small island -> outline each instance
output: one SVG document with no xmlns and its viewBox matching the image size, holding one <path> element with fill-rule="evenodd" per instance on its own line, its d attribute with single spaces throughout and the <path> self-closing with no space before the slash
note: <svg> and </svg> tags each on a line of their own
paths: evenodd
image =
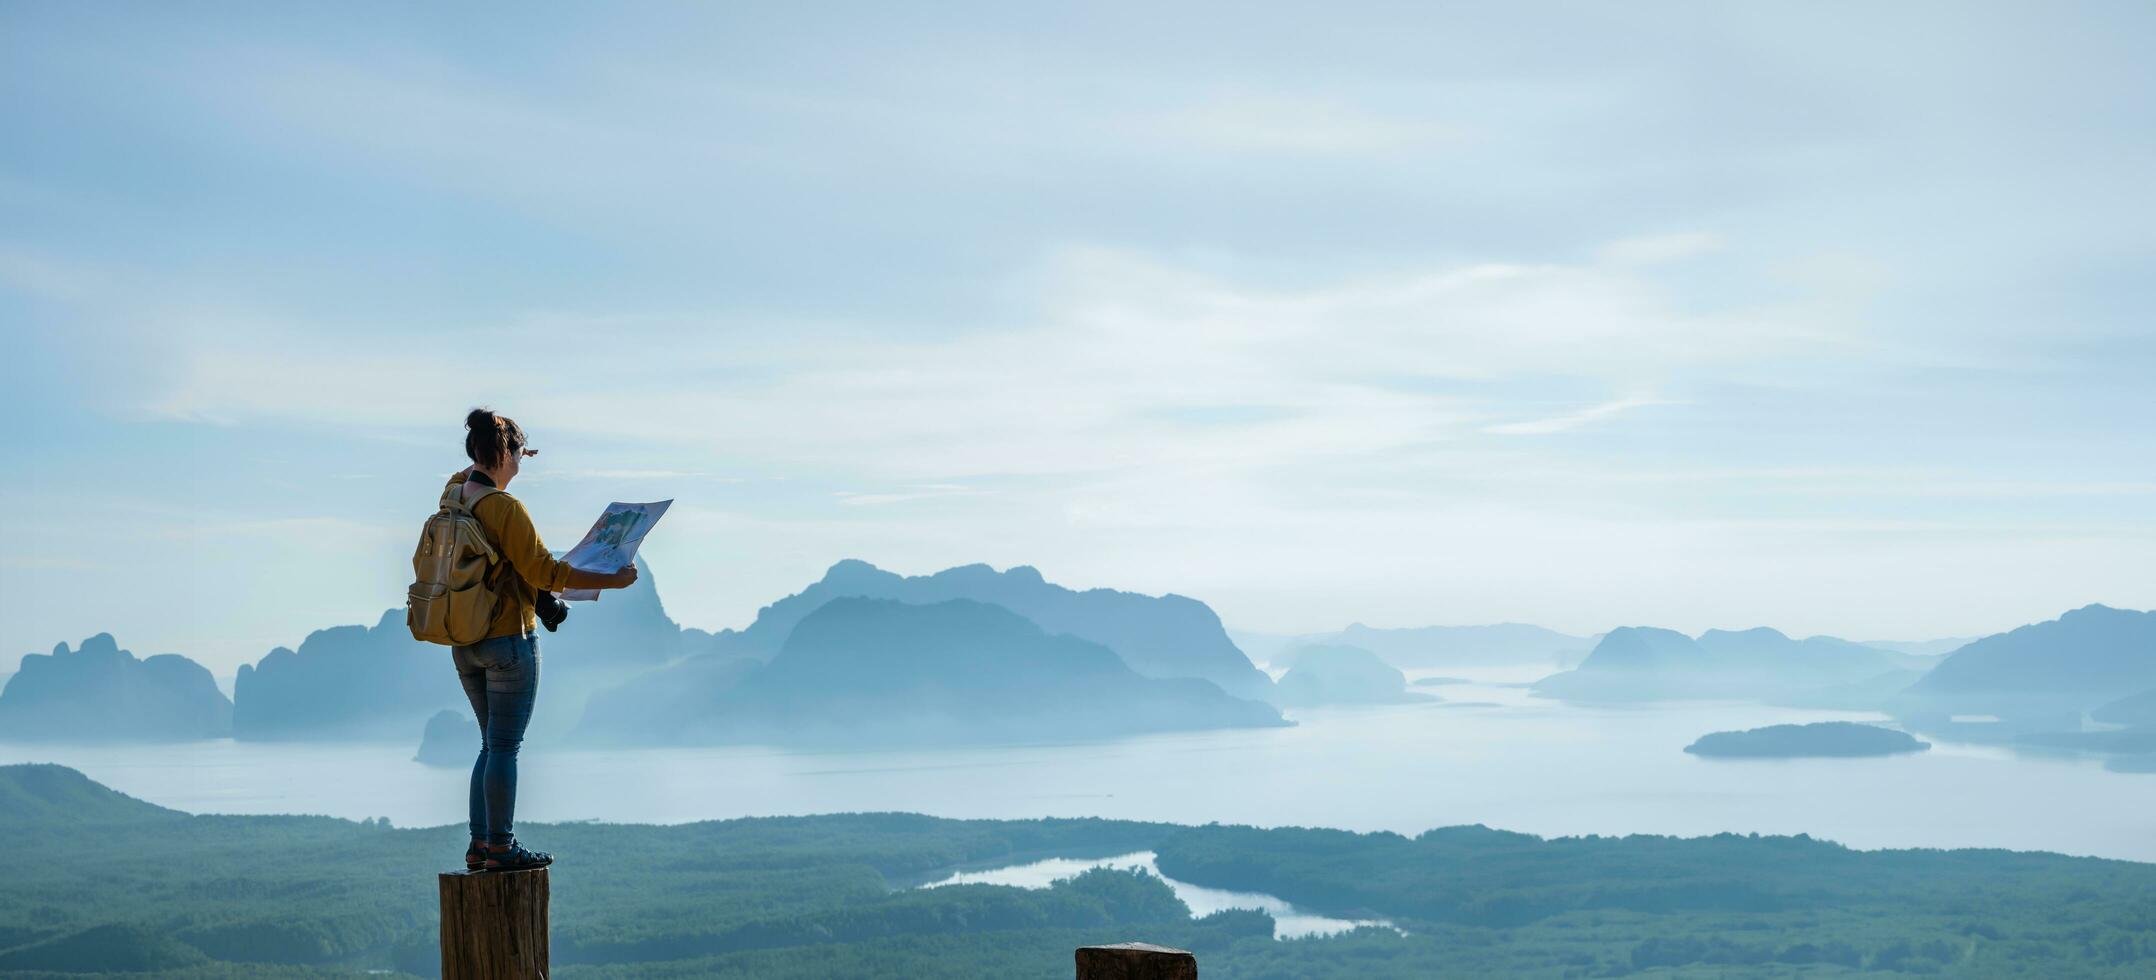
<svg viewBox="0 0 2156 980">
<path fill-rule="evenodd" d="M 421 742 L 413 761 L 429 766 L 445 768 L 469 767 L 477 755 L 479 739 L 472 712 L 446 709 L 434 715 L 426 724 Z"/>
<path fill-rule="evenodd" d="M 1932 746 L 1904 732 L 1871 725 L 1848 722 L 1824 722 L 1800 725 L 1784 724 L 1743 731 L 1718 732 L 1703 736 L 1685 748 L 1685 752 L 1701 756 L 1735 758 L 1871 757 L 1925 751 Z"/>
</svg>

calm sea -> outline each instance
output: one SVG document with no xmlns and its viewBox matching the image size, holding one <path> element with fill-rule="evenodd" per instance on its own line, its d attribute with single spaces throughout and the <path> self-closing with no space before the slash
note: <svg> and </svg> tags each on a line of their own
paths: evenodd
<svg viewBox="0 0 2156 980">
<path fill-rule="evenodd" d="M 741 816 L 896 810 L 955 817 L 1096 816 L 1170 821 L 1322 826 L 1412 834 L 1431 827 L 1471 823 L 1544 835 L 1804 833 L 1858 847 L 1995 847 L 2156 861 L 2156 776 L 2106 771 L 2099 763 L 1937 741 L 1927 753 L 1879 759 L 1734 761 L 1697 759 L 1680 750 L 1703 733 L 1785 722 L 1868 719 L 1863 715 L 1728 703 L 1667 704 L 1627 708 L 1576 707 L 1532 698 L 1517 684 L 1534 676 L 1482 673 L 1470 684 L 1423 688 L 1446 699 L 1437 703 L 1294 711 L 1295 728 L 1154 736 L 1099 743 L 922 750 L 803 752 L 757 747 L 581 752 L 534 739 L 524 746 L 519 822 L 582 820 L 671 823 Z M 401 827 L 461 823 L 468 773 L 413 763 L 411 743 L 271 744 L 224 741 L 145 747 L 0 744 L 0 762 L 59 762 L 131 795 L 190 812 L 324 814 L 352 818 L 385 816 Z"/>
</svg>

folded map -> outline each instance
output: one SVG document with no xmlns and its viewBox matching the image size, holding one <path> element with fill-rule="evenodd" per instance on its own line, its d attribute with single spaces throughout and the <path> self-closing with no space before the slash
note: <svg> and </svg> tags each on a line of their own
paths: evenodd
<svg viewBox="0 0 2156 980">
<path fill-rule="evenodd" d="M 562 556 L 565 562 L 581 570 L 605 572 L 617 571 L 632 562 L 644 537 L 671 505 L 671 500 L 646 503 L 611 503 L 578 544 Z M 601 594 L 599 589 L 570 589 L 559 594 L 563 600 L 597 600 Z"/>
</svg>

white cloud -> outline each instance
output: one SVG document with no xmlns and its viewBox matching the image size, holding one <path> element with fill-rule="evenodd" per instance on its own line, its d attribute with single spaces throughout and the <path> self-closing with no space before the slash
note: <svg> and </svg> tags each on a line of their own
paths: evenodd
<svg viewBox="0 0 2156 980">
<path fill-rule="evenodd" d="M 423 351 L 374 349 L 363 340 L 319 336 L 236 334 L 185 351 L 163 370 L 164 385 L 141 406 L 152 416 L 229 426 L 267 420 L 321 419 L 358 422 L 372 426 L 419 426 L 450 417 L 442 408 L 446 403 L 470 400 L 466 393 L 487 383 L 473 377 L 473 363 L 462 358 L 427 356 Z"/>
<path fill-rule="evenodd" d="M 66 302 L 82 302 L 115 285 L 80 264 L 58 261 L 33 249 L 0 242 L 0 289 L 18 292 L 42 299 Z"/>
<path fill-rule="evenodd" d="M 571 468 L 557 469 L 535 467 L 519 476 L 526 483 L 556 480 L 587 480 L 611 482 L 632 481 L 682 482 L 690 481 L 735 484 L 744 483 L 746 478 L 707 471 L 657 468 Z"/>
<path fill-rule="evenodd" d="M 395 513 L 387 439 L 454 450 L 457 418 L 478 402 L 512 411 L 548 450 L 527 478 L 538 512 L 580 516 L 614 482 L 682 498 L 654 552 L 673 606 L 726 626 L 848 553 L 923 572 L 960 561 L 1033 562 L 1063 582 L 1191 592 L 1258 626 L 1563 616 L 1582 629 L 1721 609 L 1727 622 L 1878 616 L 1873 633 L 1908 633 L 2131 591 L 2150 555 L 2138 510 L 2151 479 L 2131 385 L 2148 372 L 2133 259 L 2146 251 L 2145 148 L 2119 136 L 2148 115 L 2146 87 L 2111 85 L 2092 101 L 2087 71 L 1997 71 L 1996 38 L 2031 37 L 2097 71 L 2133 66 L 2083 42 L 2105 19 L 1979 17 L 1947 37 L 1920 13 L 1887 15 L 1861 37 L 1803 16 L 1730 18 L 1704 37 L 1685 9 L 1627 8 L 1558 36 L 1510 15 L 1431 14 L 1446 30 L 1309 32 L 1304 18 L 1177 16 L 1135 39 L 1124 16 L 923 20 L 847 33 L 818 13 L 749 17 L 714 6 L 667 30 L 587 36 L 535 17 L 513 45 L 473 45 L 401 14 L 251 27 L 146 9 L 104 37 L 55 30 L 20 47 L 54 100 L 35 172 L 0 173 L 0 201 L 22 214 L 0 246 L 0 287 L 56 319 L 17 412 L 21 470 L 55 473 L 168 437 L 176 420 L 231 427 L 170 442 L 204 455 L 126 492 L 163 500 L 250 499 L 232 476 L 296 425 L 329 440 L 357 434 L 381 484 L 339 481 L 340 519 Z M 233 523 L 276 514 L 206 517 L 207 535 L 118 537 L 156 552 L 128 568 L 170 581 L 250 582 L 364 610 L 378 576 L 395 588 L 410 529 Z M 144 594 L 143 623 L 222 606 L 153 606 L 167 591 L 20 574 L 63 609 L 83 595 Z M 278 564 L 262 556 L 299 532 L 327 536 L 356 557 L 325 563 L 311 541 Z M 1718 412 L 1646 411 L 1651 392 L 1713 398 Z M 759 57 L 713 57 L 713 39 L 749 36 Z M 276 605 L 283 630 L 324 621 L 319 609 Z M 1400 24 L 1400 11 L 1341 11 L 1340 23 Z M 120 131 L 156 173 L 110 159 Z M 1616 456 L 1648 421 L 1671 438 Z"/>
<path fill-rule="evenodd" d="M 1141 130 L 1151 130 L 1150 137 L 1163 146 L 1246 153 L 1328 155 L 1373 154 L 1413 148 L 1429 148 L 1465 142 L 1465 132 L 1428 116 L 1384 113 L 1343 99 L 1294 94 L 1237 91 L 1214 93 L 1191 103 L 1160 112 Z"/>
<path fill-rule="evenodd" d="M 564 471 L 630 478 L 637 469 L 679 474 L 803 470 L 902 483 L 944 482 L 979 474 L 1195 473 L 1323 464 L 1477 436 L 1553 433 L 1666 400 L 1636 395 L 1563 416 L 1489 423 L 1550 402 L 1553 381 L 1621 389 L 1770 362 L 1778 379 L 1799 378 L 1804 356 L 1850 341 L 1806 326 L 1796 310 L 1725 313 L 1680 309 L 1656 283 L 1609 265 L 1454 263 L 1291 286 L 1227 277 L 1171 256 L 1099 247 L 1068 247 L 1013 280 L 1017 322 L 917 338 L 889 328 L 706 316 L 540 315 L 455 329 L 405 323 L 397 333 L 313 329 L 271 313 L 247 312 L 220 324 L 213 311 L 187 308 L 165 318 L 142 405 L 155 416 L 229 424 L 306 419 L 385 431 L 437 429 L 475 403 L 509 406 L 532 433 L 567 431 L 672 448 L 677 465 Z M 1240 407 L 1236 425 L 1177 423 L 1225 405 Z M 517 350 L 497 363 L 429 352 Z"/>
<path fill-rule="evenodd" d="M 80 572 L 105 568 L 106 564 L 79 557 L 70 556 L 15 555 L 0 556 L 0 567 L 33 572 Z"/>
<path fill-rule="evenodd" d="M 852 491 L 838 491 L 834 493 L 838 503 L 848 507 L 878 506 L 926 499 L 983 495 L 990 492 L 955 484 L 926 484 L 897 491 L 873 493 Z"/>
<path fill-rule="evenodd" d="M 1624 239 L 1606 244 L 1596 251 L 1598 256 L 1605 263 L 1629 266 L 1648 266 L 1678 261 L 1718 250 L 1724 245 L 1721 236 L 1712 232 L 1691 231 Z"/>
<path fill-rule="evenodd" d="M 329 548 L 376 545 L 404 539 L 417 530 L 365 522 L 334 516 L 309 516 L 234 520 L 190 521 L 169 524 L 152 532 L 158 538 L 176 541 L 211 539 L 261 538 L 286 542 L 303 541 Z"/>
<path fill-rule="evenodd" d="M 1509 435 L 1542 435 L 1572 430 L 1592 422 L 1643 407 L 1683 404 L 1679 402 L 1647 397 L 1626 397 L 1595 405 L 1570 414 L 1539 419 L 1489 425 L 1482 428 L 1485 433 Z"/>
</svg>

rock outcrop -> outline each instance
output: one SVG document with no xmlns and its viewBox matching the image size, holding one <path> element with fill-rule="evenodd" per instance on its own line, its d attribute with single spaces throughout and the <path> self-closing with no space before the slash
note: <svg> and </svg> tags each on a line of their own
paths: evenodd
<svg viewBox="0 0 2156 980">
<path fill-rule="evenodd" d="M 480 740 L 479 728 L 469 710 L 445 709 L 435 714 L 427 722 L 414 760 L 428 766 L 446 768 L 470 768 L 475 760 Z"/>
<path fill-rule="evenodd" d="M 919 605 L 894 600 L 842 597 L 827 600 L 796 622 L 768 664 L 694 658 L 635 681 L 645 692 L 670 692 L 657 708 L 630 695 L 593 700 L 613 707 L 588 717 L 578 736 L 604 742 L 677 744 L 750 743 L 840 745 L 999 743 L 1103 738 L 1149 732 L 1286 725 L 1269 705 L 1229 696 L 1207 680 L 1141 677 L 1104 645 L 1069 635 L 1053 635 L 1008 609 L 967 599 Z"/>
<path fill-rule="evenodd" d="M 1326 705 L 1395 703 L 1437 700 L 1431 695 L 1407 692 L 1405 675 L 1370 651 L 1347 645 L 1306 645 L 1287 652 L 1274 662 L 1290 664 L 1288 671 L 1275 685 L 1273 703 L 1283 707 L 1306 707 Z"/>
<path fill-rule="evenodd" d="M 1001 606 L 1035 623 L 1047 632 L 1071 635 L 1107 646 L 1137 673 L 1156 678 L 1201 678 L 1240 698 L 1264 699 L 1272 683 L 1229 638 L 1216 614 L 1201 601 L 1178 595 L 1151 596 L 1107 589 L 1077 591 L 1046 582 L 1035 568 L 1020 565 L 1000 573 L 983 563 L 956 567 L 926 576 L 900 576 L 855 559 L 835 563 L 820 581 L 763 608 L 749 628 L 719 634 L 716 645 L 723 652 L 769 659 L 782 647 L 798 622 L 826 603 L 840 597 L 880 598 L 918 604 L 964 599 Z"/>
</svg>

